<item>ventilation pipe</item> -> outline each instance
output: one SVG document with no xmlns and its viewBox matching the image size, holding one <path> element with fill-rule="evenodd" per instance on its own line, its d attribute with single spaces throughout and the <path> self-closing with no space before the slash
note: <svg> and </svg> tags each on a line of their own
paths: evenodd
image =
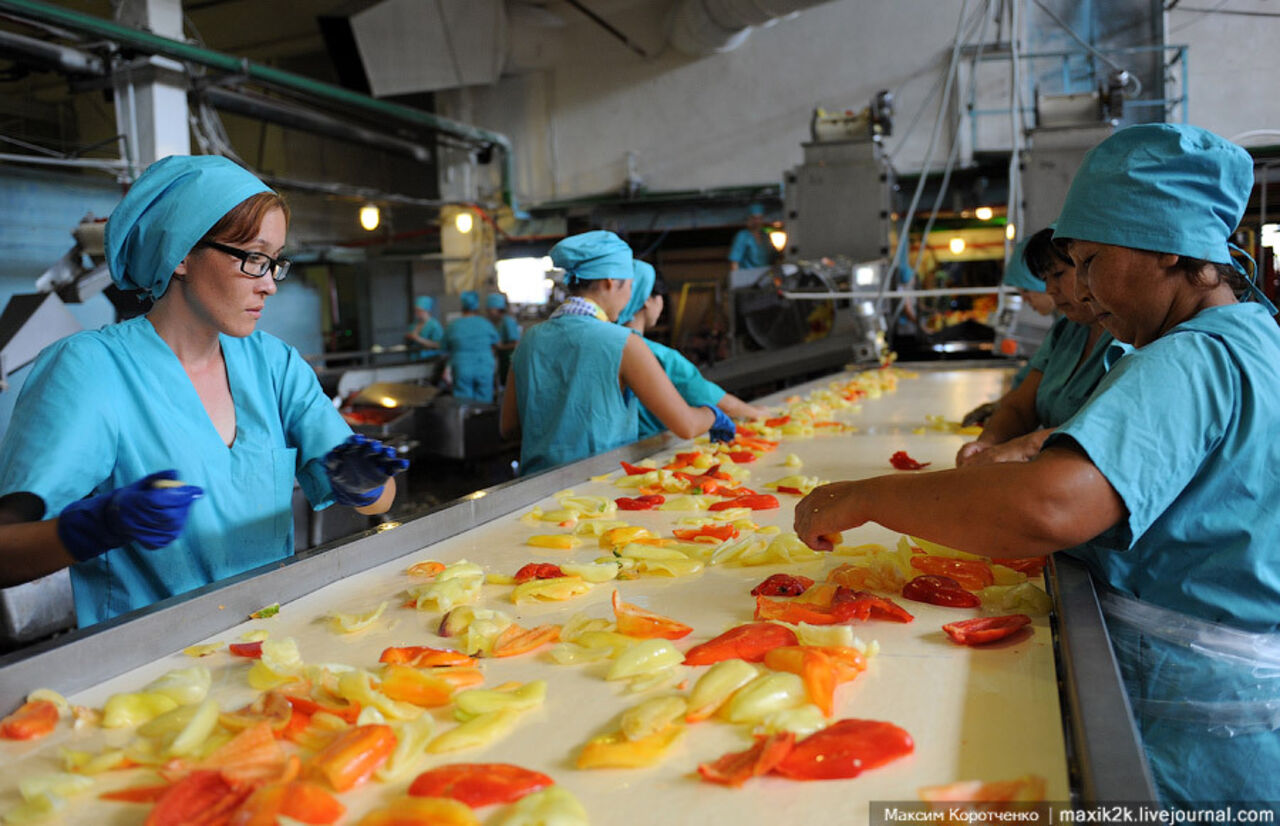
<svg viewBox="0 0 1280 826">
<path fill-rule="evenodd" d="M 769 26 L 781 19 L 831 0 L 681 0 L 672 12 L 670 27 L 670 42 L 676 49 L 691 57 L 704 57 L 737 49 L 748 38 L 753 28 Z"/>
</svg>

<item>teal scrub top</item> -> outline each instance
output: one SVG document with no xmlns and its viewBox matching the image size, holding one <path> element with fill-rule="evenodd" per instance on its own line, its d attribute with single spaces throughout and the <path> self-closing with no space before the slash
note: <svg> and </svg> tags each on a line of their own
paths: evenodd
<svg viewBox="0 0 1280 826">
<path fill-rule="evenodd" d="M 444 329 L 440 322 L 434 316 L 420 324 L 415 322 L 410 328 L 410 332 L 428 340 L 443 343 Z M 443 349 L 434 349 L 417 347 L 412 351 L 412 355 L 415 360 L 432 359 L 443 355 Z"/>
<path fill-rule="evenodd" d="M 698 368 L 678 351 L 657 342 L 644 338 L 645 343 L 653 353 L 684 400 L 691 406 L 716 405 L 724 396 L 726 391 L 703 377 Z M 641 404 L 639 410 L 639 437 L 644 438 L 663 432 L 668 428 L 650 411 Z"/>
<path fill-rule="evenodd" d="M 520 325 L 512 315 L 504 314 L 501 318 L 497 326 L 500 339 L 500 343 L 507 344 L 513 343 L 519 341 L 522 331 Z"/>
<path fill-rule="evenodd" d="M 1081 362 L 1089 332 L 1088 327 L 1069 321 L 1064 316 L 1056 321 L 1045 340 L 1029 362 L 1029 368 L 1043 372 L 1035 399 L 1035 409 L 1042 427 L 1057 427 L 1075 414 L 1094 391 L 1105 372 L 1105 353 L 1116 340 L 1104 330 L 1085 359 Z"/>
<path fill-rule="evenodd" d="M 738 231 L 734 236 L 728 257 L 729 261 L 738 263 L 739 267 L 746 269 L 751 268 L 769 266 L 772 261 L 772 252 L 764 247 L 758 238 L 749 230 L 744 228 Z"/>
<path fill-rule="evenodd" d="M 1275 507 L 1280 486 L 1280 381 L 1280 329 L 1261 306 L 1251 303 L 1208 308 L 1149 344 L 1116 360 L 1090 400 L 1047 441 L 1048 445 L 1071 441 L 1081 448 L 1122 498 L 1129 512 L 1125 521 L 1070 553 L 1083 559 L 1097 577 L 1121 594 L 1204 621 L 1248 632 L 1275 632 L 1280 621 L 1280 508 Z M 1276 676 L 1263 679 L 1249 656 L 1237 662 L 1211 658 L 1184 643 L 1170 642 L 1159 628 L 1131 628 L 1109 619 L 1108 627 L 1157 785 L 1165 802 L 1178 803 L 1224 799 L 1280 800 L 1280 773 L 1258 767 L 1280 765 L 1280 730 L 1235 731 L 1210 715 L 1197 719 L 1187 713 L 1189 700 L 1239 714 L 1241 708 L 1280 708 Z"/>
<path fill-rule="evenodd" d="M 448 353 L 451 367 L 455 374 L 462 373 L 467 375 L 487 373 L 491 380 L 496 364 L 493 346 L 499 343 L 499 334 L 487 318 L 480 315 L 465 315 L 450 322 L 443 335 L 443 343 Z"/>
<path fill-rule="evenodd" d="M 514 353 L 512 364 L 522 436 L 521 474 L 534 473 L 608 451 L 636 440 L 638 431 L 638 400 L 629 392 L 624 395 L 619 380 L 623 350 L 632 330 L 590 316 L 562 315 L 533 326 L 525 332 Z"/>
<path fill-rule="evenodd" d="M 169 546 L 154 550 L 128 545 L 71 567 L 71 575 L 79 625 L 85 626 L 292 555 L 293 551 L 292 495 L 295 477 L 317 510 L 334 501 L 322 458 L 352 433 L 318 383 L 315 373 L 294 348 L 261 331 L 244 338 L 219 336 L 236 413 L 236 435 L 231 448 L 222 441 L 179 360 L 144 316 L 97 330 L 82 332 L 55 343 L 41 353 L 22 390 L 0 451 L 0 492 L 29 491 L 43 497 L 52 516 L 77 499 L 132 483 L 153 472 L 174 467 L 180 480 L 202 487 L 206 494 L 192 505 L 183 533 Z"/>
</svg>

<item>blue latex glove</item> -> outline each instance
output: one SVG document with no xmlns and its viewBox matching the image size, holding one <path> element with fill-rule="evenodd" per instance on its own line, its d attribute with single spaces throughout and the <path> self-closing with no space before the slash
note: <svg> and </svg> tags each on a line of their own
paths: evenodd
<svg viewBox="0 0 1280 826">
<path fill-rule="evenodd" d="M 360 435 L 352 435 L 343 443 L 331 450 L 325 458 L 324 463 L 337 502 L 344 505 L 359 507 L 370 505 L 379 498 L 388 479 L 408 468 L 408 461 L 398 457 L 394 449 L 376 440 Z"/>
<path fill-rule="evenodd" d="M 157 482 L 177 480 L 176 470 L 165 470 L 148 476 L 133 484 L 70 504 L 59 514 L 57 526 L 58 536 L 70 554 L 79 561 L 84 561 L 132 542 L 148 549 L 160 548 L 172 542 L 183 530 L 192 503 L 204 493 L 203 489 L 194 485 L 157 486 Z"/>
<path fill-rule="evenodd" d="M 712 442 L 728 442 L 733 440 L 736 435 L 736 427 L 733 421 L 717 406 L 703 405 L 715 414 L 715 419 L 709 431 L 709 435 Z"/>
</svg>

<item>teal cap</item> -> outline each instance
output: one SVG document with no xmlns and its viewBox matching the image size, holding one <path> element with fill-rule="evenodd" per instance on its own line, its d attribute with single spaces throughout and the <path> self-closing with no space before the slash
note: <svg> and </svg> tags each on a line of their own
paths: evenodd
<svg viewBox="0 0 1280 826">
<path fill-rule="evenodd" d="M 1046 292 L 1046 284 L 1044 280 L 1038 277 L 1031 272 L 1025 260 L 1025 251 L 1031 236 L 1027 236 L 1016 243 L 1012 250 L 1010 260 L 1006 266 L 1003 278 L 1003 283 L 1008 286 L 1029 291 L 1042 293 Z"/>
<path fill-rule="evenodd" d="M 1183 256 L 1221 264 L 1233 264 L 1228 241 L 1243 216 L 1254 182 L 1252 158 L 1244 149 L 1203 128 L 1174 124 L 1140 124 L 1120 130 L 1089 151 L 1073 179 L 1057 223 L 1054 239 L 1073 239 Z"/>
<path fill-rule="evenodd" d="M 147 292 L 156 299 L 164 294 L 175 269 L 206 233 L 231 210 L 250 197 L 271 190 L 254 175 L 225 157 L 209 155 L 205 156 L 170 156 L 155 162 L 144 171 L 110 215 L 105 228 L 105 249 L 109 270 L 116 285 L 123 290 Z"/>
<path fill-rule="evenodd" d="M 434 299 L 430 296 L 419 296 L 415 298 L 415 304 L 416 308 L 423 311 L 430 312 L 434 309 L 435 303 Z"/>
<path fill-rule="evenodd" d="M 641 260 L 633 260 L 633 276 L 631 296 L 627 304 L 619 314 L 617 324 L 628 324 L 642 308 L 650 296 L 655 282 L 656 272 L 653 266 Z"/>
<path fill-rule="evenodd" d="M 460 296 L 461 308 L 465 311 L 473 311 L 478 309 L 480 301 L 478 292 L 471 290 L 461 292 Z"/>
<path fill-rule="evenodd" d="M 763 216 L 765 213 L 764 205 L 760 203 L 752 203 L 749 208 L 749 214 L 752 216 Z"/>
<path fill-rule="evenodd" d="M 628 279 L 633 278 L 632 252 L 629 246 L 612 231 L 594 230 L 565 238 L 549 250 L 553 265 L 566 271 L 566 282 L 575 280 Z"/>
<path fill-rule="evenodd" d="M 505 309 L 507 305 L 507 301 L 505 295 L 497 292 L 486 294 L 485 304 L 487 308 L 498 310 Z"/>
</svg>

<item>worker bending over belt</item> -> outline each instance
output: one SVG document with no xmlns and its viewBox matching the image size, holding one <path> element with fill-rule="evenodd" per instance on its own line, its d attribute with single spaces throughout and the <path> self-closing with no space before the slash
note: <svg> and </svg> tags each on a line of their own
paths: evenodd
<svg viewBox="0 0 1280 826">
<path fill-rule="evenodd" d="M 693 407 L 685 403 L 650 350 L 629 330 L 612 323 L 630 299 L 633 274 L 632 254 L 628 245 L 610 231 L 592 231 L 564 239 L 551 250 L 552 263 L 563 270 L 570 296 L 546 321 L 527 330 L 516 349 L 503 400 L 501 427 L 504 438 L 521 433 L 521 473 L 533 473 L 605 452 L 638 439 L 638 403 L 650 409 L 676 436 L 687 439 L 708 431 L 713 439 L 730 441 L 736 432 L 732 420 L 715 406 Z"/>
<path fill-rule="evenodd" d="M 987 556 L 1028 557 L 1070 548 L 1106 586 L 1101 598 L 1113 647 L 1159 793 L 1165 802 L 1185 806 L 1225 800 L 1280 801 L 1280 567 L 1280 439 L 1280 334 L 1268 303 L 1238 303 L 1236 295 L 1258 288 L 1233 266 L 1228 240 L 1244 213 L 1254 181 L 1252 160 L 1245 150 L 1205 130 L 1183 125 L 1143 124 L 1117 131 L 1087 154 L 1070 187 L 1054 236 L 1074 260 L 1080 297 L 1093 301 L 1108 332 L 1136 349 L 1115 361 L 1089 401 L 1051 435 L 1035 460 L 835 483 L 817 488 L 796 506 L 796 530 L 812 548 L 830 547 L 820 536 L 869 522 Z"/>
<path fill-rule="evenodd" d="M 395 497 L 393 475 L 408 465 L 379 443 L 354 435 L 322 391 L 313 370 L 293 347 L 253 328 L 290 263 L 281 256 L 290 216 L 284 201 L 250 173 L 221 156 L 171 156 L 155 163 L 133 184 L 106 224 L 105 247 L 115 285 L 148 293 L 155 303 L 147 315 L 68 337 L 43 350 L 22 389 L 0 451 L 0 494 L 27 492 L 40 498 L 57 517 L 56 541 L 28 548 L 24 572 L 35 577 L 69 565 L 79 624 L 88 625 L 293 554 L 292 495 L 295 477 L 316 509 L 339 501 L 367 514 L 386 512 Z"/>
<path fill-rule="evenodd" d="M 1116 341 L 1097 321 L 1097 309 L 1092 301 L 1076 298 L 1076 272 L 1070 257 L 1052 242 L 1053 229 L 1047 227 L 1031 237 L 1023 252 L 1026 265 L 1043 280 L 1060 316 L 1028 364 L 1029 370 L 1025 380 L 999 401 L 997 410 L 986 422 L 982 433 L 976 440 L 961 447 L 956 459 L 957 465 L 1006 461 L 1024 461 L 1033 458 L 1054 429 L 1075 414 L 1092 393 L 1105 373 L 1104 355 Z"/>
<path fill-rule="evenodd" d="M 618 316 L 617 323 L 637 332 L 658 361 L 683 399 L 690 405 L 715 405 L 732 418 L 743 419 L 765 418 L 768 414 L 767 410 L 749 404 L 703 377 L 698 368 L 677 350 L 644 337 L 645 331 L 656 326 L 664 308 L 665 286 L 658 290 L 659 282 L 655 269 L 646 262 L 637 260 L 633 262 L 634 272 L 631 296 L 627 305 Z M 642 404 L 639 410 L 639 438 L 645 438 L 662 432 L 666 429 L 658 418 Z"/>
</svg>

